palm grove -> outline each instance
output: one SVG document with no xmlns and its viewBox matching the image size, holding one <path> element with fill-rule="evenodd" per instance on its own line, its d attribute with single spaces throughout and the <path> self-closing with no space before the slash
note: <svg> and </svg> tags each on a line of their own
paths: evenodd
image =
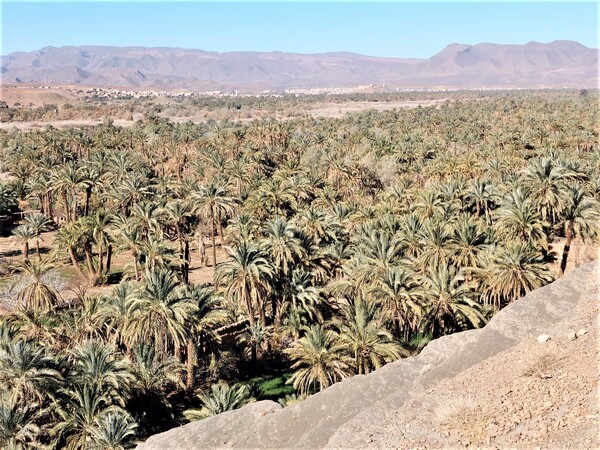
<svg viewBox="0 0 600 450">
<path fill-rule="evenodd" d="M 574 264 L 568 252 L 575 242 L 597 243 L 600 195 L 597 100 L 594 96 L 514 94 L 478 101 L 452 101 L 443 106 L 356 114 L 334 119 L 301 118 L 278 122 L 175 124 L 154 115 L 128 129 L 108 123 L 84 129 L 0 132 L 2 169 L 11 176 L 0 182 L 0 213 L 9 216 L 21 206 L 37 210 L 16 223 L 3 222 L 20 254 L 5 263 L 1 297 L 6 313 L 0 317 L 0 445 L 9 448 L 129 448 L 136 440 L 184 422 L 216 414 L 268 395 L 269 384 L 278 386 L 270 396 L 288 404 L 354 374 L 366 374 L 386 363 L 419 351 L 431 338 L 484 325 L 496 311 L 530 291 L 551 282 Z M 213 283 L 192 283 L 195 265 L 214 267 Z M 52 242 L 39 243 L 55 229 Z M 219 260 L 216 250 L 221 247 L 228 253 Z"/>
</svg>

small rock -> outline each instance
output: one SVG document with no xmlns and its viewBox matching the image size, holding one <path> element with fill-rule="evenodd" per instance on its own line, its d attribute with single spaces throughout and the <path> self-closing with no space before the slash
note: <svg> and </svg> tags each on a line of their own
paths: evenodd
<svg viewBox="0 0 600 450">
<path fill-rule="evenodd" d="M 546 334 L 542 334 L 537 337 L 537 341 L 540 343 L 543 343 L 549 340 L 550 340 L 550 336 Z"/>
<path fill-rule="evenodd" d="M 553 405 L 553 403 L 548 401 L 546 402 L 545 402 L 543 406 L 546 408 L 551 408 Z"/>
<path fill-rule="evenodd" d="M 572 341 L 576 339 L 577 339 L 577 334 L 573 331 L 567 334 L 568 339 Z"/>
<path fill-rule="evenodd" d="M 580 329 L 576 334 L 577 337 L 582 336 L 586 334 L 587 334 L 587 330 L 585 329 Z"/>
</svg>

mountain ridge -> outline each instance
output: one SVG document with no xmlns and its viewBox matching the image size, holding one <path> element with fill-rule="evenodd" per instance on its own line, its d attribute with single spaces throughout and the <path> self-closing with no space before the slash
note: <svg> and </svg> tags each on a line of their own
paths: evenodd
<svg viewBox="0 0 600 450">
<path fill-rule="evenodd" d="M 375 85 L 393 89 L 436 88 L 521 88 L 596 87 L 598 83 L 598 50 L 586 47 L 577 42 L 560 40 L 546 43 L 532 41 L 522 45 L 485 43 L 472 45 L 456 43 L 450 44 L 430 58 L 405 58 L 372 56 L 343 51 L 307 54 L 302 53 L 245 51 L 215 52 L 196 49 L 133 46 L 117 47 L 88 45 L 84 46 L 45 47 L 32 52 L 16 52 L 0 57 L 2 83 L 75 84 L 125 88 L 161 88 L 199 90 L 280 91 L 293 88 L 299 89 L 346 87 L 361 85 Z"/>
</svg>

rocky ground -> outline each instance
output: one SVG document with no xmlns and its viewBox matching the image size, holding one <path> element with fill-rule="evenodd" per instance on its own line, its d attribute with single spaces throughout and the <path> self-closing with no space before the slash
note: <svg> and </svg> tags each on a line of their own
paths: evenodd
<svg viewBox="0 0 600 450">
<path fill-rule="evenodd" d="M 339 383 L 300 403 L 283 409 L 277 403 L 264 401 L 154 436 L 137 448 L 144 449 L 251 448 L 460 448 L 600 449 L 598 383 L 599 379 L 598 314 L 600 263 L 595 262 L 570 272 L 557 282 L 533 292 L 512 304 L 495 316 L 485 328 L 444 337 L 431 342 L 420 355 L 392 363 L 366 376 L 357 376 Z"/>
<path fill-rule="evenodd" d="M 358 440 L 365 437 L 365 429 L 355 435 L 351 443 L 366 447 L 385 448 L 478 447 L 501 448 L 560 448 L 587 449 L 600 448 L 598 421 L 599 415 L 598 386 L 600 361 L 598 353 L 598 299 L 588 298 L 578 308 L 577 314 L 535 339 L 529 338 L 508 350 L 488 359 L 418 395 L 402 407 L 389 409 L 380 427 L 366 432 L 366 443 Z"/>
</svg>

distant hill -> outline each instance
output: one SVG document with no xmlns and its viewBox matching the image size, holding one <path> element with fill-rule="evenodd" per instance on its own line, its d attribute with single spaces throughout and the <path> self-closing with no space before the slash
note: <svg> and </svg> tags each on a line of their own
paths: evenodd
<svg viewBox="0 0 600 450">
<path fill-rule="evenodd" d="M 522 45 L 479 44 L 475 45 L 452 44 L 429 59 L 411 59 L 374 57 L 344 52 L 315 54 L 305 54 L 274 52 L 232 52 L 222 53 L 176 48 L 111 47 L 95 46 L 46 47 L 34 52 L 17 52 L 1 57 L 1 83 L 74 84 L 131 88 L 210 90 L 237 90 L 244 92 L 293 88 L 330 88 L 385 83 L 386 88 L 497 88 L 598 87 L 598 51 L 572 41 L 555 41 L 547 44 L 532 42 Z"/>
</svg>

